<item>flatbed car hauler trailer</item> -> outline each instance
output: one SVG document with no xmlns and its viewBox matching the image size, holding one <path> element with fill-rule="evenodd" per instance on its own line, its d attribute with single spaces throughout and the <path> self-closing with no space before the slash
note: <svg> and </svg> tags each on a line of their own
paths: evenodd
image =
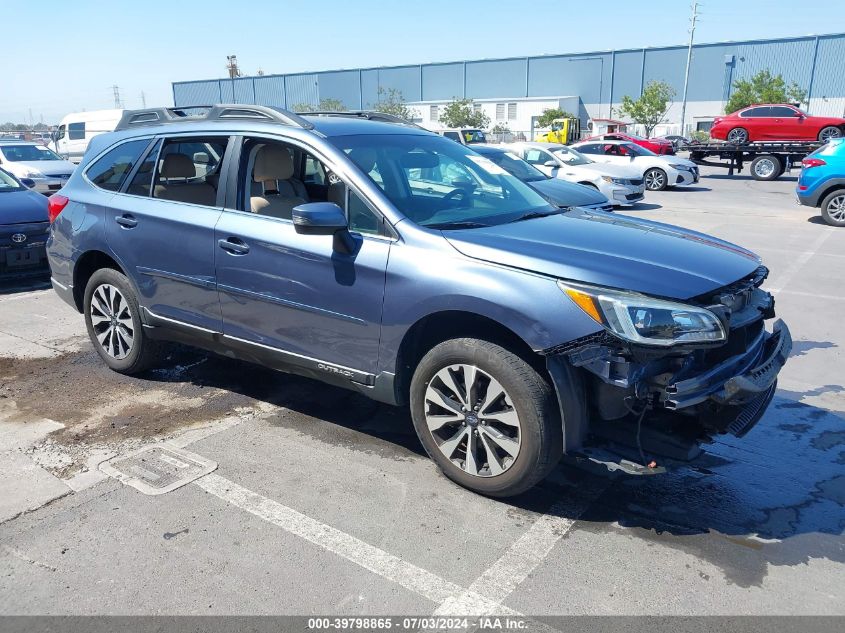
<svg viewBox="0 0 845 633">
<path fill-rule="evenodd" d="M 729 175 L 733 175 L 734 170 L 741 172 L 745 163 L 750 162 L 749 172 L 755 180 L 771 181 L 778 178 L 795 164 L 799 165 L 804 157 L 821 146 L 820 142 L 784 141 L 782 142 L 756 142 L 739 145 L 725 142 L 698 144 L 692 144 L 685 147 L 690 153 L 690 160 L 700 165 L 729 168 Z M 718 157 L 719 161 L 707 161 L 708 157 Z"/>
</svg>

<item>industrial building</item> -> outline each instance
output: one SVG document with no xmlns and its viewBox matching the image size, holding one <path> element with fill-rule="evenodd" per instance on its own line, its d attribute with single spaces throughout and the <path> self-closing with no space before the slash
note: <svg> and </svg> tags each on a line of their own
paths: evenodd
<svg viewBox="0 0 845 633">
<path fill-rule="evenodd" d="M 675 89 L 676 96 L 666 124 L 659 127 L 656 133 L 678 133 L 681 129 L 681 103 L 687 59 L 687 46 L 669 46 L 523 57 L 336 70 L 178 82 L 173 83 L 174 106 L 181 107 L 227 102 L 272 105 L 291 109 L 300 104 L 318 105 L 322 99 L 338 99 L 347 109 L 371 109 L 379 100 L 379 90 L 397 89 L 416 114 L 416 121 L 432 130 L 443 126 L 437 121 L 443 106 L 454 98 L 469 98 L 490 117 L 492 127 L 498 124 L 514 132 L 532 133 L 537 115 L 555 106 L 580 115 L 584 129 L 590 129 L 592 119 L 620 118 L 618 109 L 624 95 L 636 98 L 651 80 L 665 81 Z M 723 113 L 735 80 L 749 78 L 762 69 L 782 75 L 787 83 L 795 82 L 808 93 L 808 103 L 803 104 L 809 114 L 839 116 L 845 115 L 845 33 L 786 38 L 697 44 L 692 49 L 684 130 L 708 129 L 713 118 Z"/>
</svg>

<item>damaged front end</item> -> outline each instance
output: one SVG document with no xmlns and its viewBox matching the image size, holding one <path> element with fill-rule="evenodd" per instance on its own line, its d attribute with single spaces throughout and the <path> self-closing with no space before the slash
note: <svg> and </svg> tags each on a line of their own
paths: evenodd
<svg viewBox="0 0 845 633">
<path fill-rule="evenodd" d="M 606 327 L 602 332 L 547 351 L 547 363 L 557 389 L 564 422 L 565 453 L 586 456 L 611 468 L 637 473 L 654 472 L 667 460 L 692 461 L 702 453 L 700 446 L 719 434 L 745 435 L 763 415 L 775 392 L 777 375 L 791 352 L 792 343 L 788 327 L 780 320 L 775 321 L 772 332 L 766 332 L 765 320 L 775 317 L 773 296 L 760 288 L 769 271 L 761 266 L 752 274 L 732 284 L 680 304 L 661 300 L 639 300 L 629 293 L 561 284 L 561 288 L 585 311 Z M 581 411 L 574 410 L 566 401 L 581 394 L 588 405 Z"/>
</svg>

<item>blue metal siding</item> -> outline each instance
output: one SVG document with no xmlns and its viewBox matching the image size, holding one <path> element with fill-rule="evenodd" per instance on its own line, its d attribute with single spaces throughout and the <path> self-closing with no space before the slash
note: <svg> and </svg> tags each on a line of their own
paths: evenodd
<svg viewBox="0 0 845 633">
<path fill-rule="evenodd" d="M 533 97 L 554 96 L 580 96 L 583 103 L 597 103 L 600 99 L 600 88 L 606 102 L 610 91 L 611 54 L 586 54 L 535 58 L 529 59 L 528 95 Z"/>
<path fill-rule="evenodd" d="M 347 109 L 356 109 L 360 107 L 359 74 L 357 70 L 353 71 L 330 72 L 317 74 L 317 77 L 320 99 L 332 98 L 340 100 Z"/>
<path fill-rule="evenodd" d="M 398 67 L 273 76 L 173 83 L 174 105 L 181 106 L 230 101 L 268 103 L 273 105 L 318 104 L 320 98 L 339 98 L 348 108 L 371 107 L 378 99 L 378 88 L 399 90 L 406 101 L 443 101 L 466 95 L 471 98 L 513 98 L 530 97 L 579 96 L 584 103 L 607 103 L 611 98 L 618 103 L 624 95 L 638 97 L 642 82 L 661 80 L 669 82 L 677 92 L 676 101 L 682 96 L 686 47 L 669 47 L 535 57 L 524 59 L 483 60 Z M 845 98 L 845 75 L 842 71 L 845 54 L 845 34 L 819 36 L 813 78 L 816 38 L 812 36 L 771 40 L 696 45 L 693 50 L 688 97 L 689 101 L 723 101 L 729 96 L 733 80 L 749 78 L 763 68 L 782 75 L 787 83 L 794 81 L 806 91 L 812 85 L 812 98 Z M 602 57 L 604 74 L 600 79 L 602 63 L 590 57 Z M 734 56 L 727 64 L 725 56 Z"/>
<path fill-rule="evenodd" d="M 286 75 L 286 99 L 289 108 L 293 108 L 298 105 L 303 104 L 317 107 L 321 97 L 318 87 L 317 74 Z M 323 99 L 331 95 L 322 95 Z"/>
<path fill-rule="evenodd" d="M 643 56 L 642 51 L 629 51 L 615 54 L 614 70 L 613 77 L 613 102 L 620 103 L 625 95 L 636 97 L 640 95 L 640 85 L 642 70 L 642 64 Z"/>
<path fill-rule="evenodd" d="M 287 103 L 285 96 L 285 76 L 262 76 L 254 78 L 255 99 L 257 104 L 262 105 L 282 107 L 286 107 Z"/>
<path fill-rule="evenodd" d="M 467 62 L 466 67 L 466 97 L 471 98 L 526 97 L 526 83 L 527 59 L 512 60 Z"/>
<path fill-rule="evenodd" d="M 464 63 L 451 63 L 447 64 L 425 65 L 422 68 L 422 101 L 450 100 L 455 97 L 463 98 L 464 86 Z"/>
<path fill-rule="evenodd" d="M 181 107 L 196 105 L 208 105 L 222 102 L 222 99 L 218 80 L 206 81 L 175 83 L 173 85 L 174 99 L 174 106 Z"/>
</svg>

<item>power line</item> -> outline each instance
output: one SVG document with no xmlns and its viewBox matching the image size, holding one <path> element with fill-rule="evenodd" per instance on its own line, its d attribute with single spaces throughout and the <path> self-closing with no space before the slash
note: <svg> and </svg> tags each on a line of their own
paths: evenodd
<svg viewBox="0 0 845 633">
<path fill-rule="evenodd" d="M 697 19 L 699 15 L 698 10 L 698 2 L 694 1 L 692 5 L 691 24 L 687 58 L 685 73 L 681 114 L 680 133 L 683 137 L 685 129 L 685 117 L 690 69 L 694 35 Z"/>
</svg>

